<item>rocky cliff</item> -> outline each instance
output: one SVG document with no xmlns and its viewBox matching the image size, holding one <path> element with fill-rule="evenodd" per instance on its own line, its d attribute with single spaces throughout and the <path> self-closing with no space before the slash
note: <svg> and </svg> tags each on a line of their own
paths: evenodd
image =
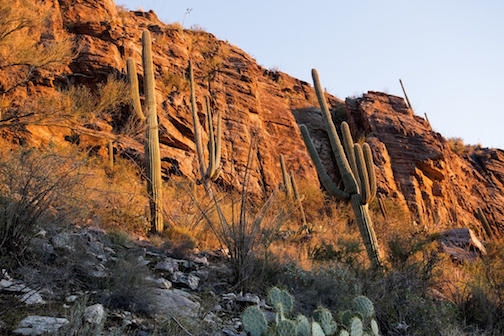
<svg viewBox="0 0 504 336">
<path fill-rule="evenodd" d="M 251 147 L 254 159 L 251 165 L 251 193 L 260 194 L 270 192 L 281 179 L 278 155 L 284 153 L 288 168 L 308 184 L 318 184 L 318 179 L 300 135 L 298 124 L 306 124 L 330 173 L 337 178 L 320 112 L 317 107 L 314 90 L 309 84 L 277 71 L 270 71 L 258 65 L 256 61 L 237 47 L 216 39 L 213 35 L 199 30 L 188 30 L 176 25 L 167 25 L 159 21 L 153 12 L 128 12 L 117 8 L 111 0 L 46 0 L 39 6 L 50 9 L 51 16 L 45 23 L 38 39 L 43 42 L 68 38 L 73 42 L 75 56 L 69 63 L 35 75 L 28 85 L 17 90 L 17 97 L 49 95 L 73 85 L 82 84 L 94 89 L 111 75 L 121 78 L 125 77 L 126 59 L 133 56 L 137 64 L 137 72 L 141 75 L 141 32 L 146 29 L 152 33 L 163 172 L 166 178 L 175 174 L 195 179 L 196 158 L 187 79 L 188 61 L 192 61 L 195 67 L 197 103 L 201 122 L 205 121 L 204 98 L 209 96 L 213 111 L 222 113 L 223 122 L 222 175 L 220 183 L 226 187 L 239 187 L 247 164 L 247 155 Z M 379 192 L 403 205 L 411 214 L 413 220 L 429 227 L 480 226 L 476 216 L 476 207 L 482 207 L 496 230 L 504 229 L 504 151 L 495 149 L 476 149 L 462 156 L 455 154 L 441 135 L 433 131 L 424 119 L 411 114 L 402 98 L 376 92 L 370 92 L 357 99 L 348 99 L 345 103 L 327 94 L 335 120 L 349 119 L 355 140 L 365 137 L 372 147 L 379 180 Z M 108 140 L 113 140 L 117 153 L 143 164 L 143 138 L 126 135 L 125 129 L 132 110 L 126 103 L 118 111 L 98 116 L 93 123 L 65 128 L 43 125 L 26 125 L 15 132 L 7 127 L 3 128 L 3 137 L 14 141 L 42 145 L 49 141 L 63 143 L 69 140 L 88 150 L 104 155 Z"/>
<path fill-rule="evenodd" d="M 504 151 L 497 149 L 490 149 L 474 147 L 459 155 L 451 150 L 446 139 L 440 134 L 432 130 L 431 126 L 427 121 L 411 112 L 402 98 L 376 92 L 369 92 L 360 98 L 346 100 L 346 106 L 350 124 L 355 136 L 365 135 L 368 141 L 373 147 L 379 180 L 379 192 L 393 198 L 406 205 L 417 223 L 433 227 L 454 227 L 472 225 L 480 227 L 476 208 L 481 207 L 494 224 L 494 228 L 500 231 L 503 225 L 504 205 Z"/>
</svg>

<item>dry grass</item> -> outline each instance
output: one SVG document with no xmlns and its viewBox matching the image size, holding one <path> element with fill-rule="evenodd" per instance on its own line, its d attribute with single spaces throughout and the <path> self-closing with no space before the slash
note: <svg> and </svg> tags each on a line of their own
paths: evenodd
<svg viewBox="0 0 504 336">
<path fill-rule="evenodd" d="M 101 227 L 107 230 L 114 229 L 127 231 L 139 236 L 145 236 L 150 227 L 147 220 L 148 198 L 145 187 L 138 174 L 138 168 L 132 162 L 120 158 L 116 158 L 113 172 L 109 171 L 107 165 L 99 160 L 95 161 L 89 176 L 92 176 L 91 182 L 86 186 L 88 191 L 85 203 L 87 207 L 87 221 L 91 224 Z"/>
</svg>

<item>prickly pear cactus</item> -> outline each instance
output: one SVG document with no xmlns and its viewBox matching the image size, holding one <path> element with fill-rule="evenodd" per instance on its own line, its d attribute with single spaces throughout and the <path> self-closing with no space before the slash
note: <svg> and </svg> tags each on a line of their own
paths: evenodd
<svg viewBox="0 0 504 336">
<path fill-rule="evenodd" d="M 377 323 L 376 320 L 372 319 L 371 319 L 370 323 L 372 334 L 374 336 L 379 336 L 379 328 Z"/>
<path fill-rule="evenodd" d="M 312 325 L 312 336 L 325 336 L 325 332 L 324 334 L 322 327 L 317 322 L 313 322 Z"/>
<path fill-rule="evenodd" d="M 321 307 L 318 308 L 318 309 L 314 311 L 313 316 L 314 321 L 315 321 L 320 324 L 324 331 L 325 335 L 333 335 L 337 330 L 337 325 L 335 321 L 334 321 L 331 313 L 328 309 Z"/>
<path fill-rule="evenodd" d="M 345 336 L 380 336 L 378 325 L 375 319 L 371 318 L 374 316 L 374 308 L 372 302 L 364 296 L 359 296 L 353 300 L 354 311 L 347 310 L 338 313 L 338 322 L 334 321 L 332 313 L 328 309 L 321 307 L 317 308 L 313 313 L 313 322 L 310 324 L 309 320 L 303 315 L 298 315 L 294 321 L 284 317 L 284 309 L 286 308 L 291 312 L 293 308 L 293 298 L 289 293 L 274 286 L 269 292 L 269 300 L 271 305 L 275 307 L 276 313 L 275 318 L 275 322 L 268 326 L 264 315 L 258 306 L 253 306 L 246 309 L 242 316 L 242 323 L 245 330 L 252 336 L 328 336 L 332 335 Z"/>
<path fill-rule="evenodd" d="M 303 315 L 298 315 L 296 319 L 296 336 L 310 336 L 310 323 L 307 318 Z"/>
<path fill-rule="evenodd" d="M 350 310 L 346 310 L 346 311 L 339 312 L 338 317 L 339 322 L 343 325 L 348 328 L 350 327 L 351 321 L 354 316 L 352 312 Z"/>
<path fill-rule="evenodd" d="M 361 313 L 364 318 L 369 318 L 373 316 L 374 314 L 374 307 L 372 302 L 367 297 L 363 296 L 359 296 L 353 300 L 353 304 L 354 310 L 355 310 L 360 313 Z"/>
<path fill-rule="evenodd" d="M 294 322 L 286 319 L 281 321 L 280 322 L 277 326 L 276 331 L 276 335 L 279 336 L 296 336 L 296 326 Z"/>
<path fill-rule="evenodd" d="M 249 306 L 244 312 L 242 316 L 242 323 L 244 330 L 248 332 L 252 336 L 261 336 L 263 332 L 267 329 L 267 322 L 264 315 L 258 306 Z"/>
<path fill-rule="evenodd" d="M 363 334 L 363 327 L 362 320 L 356 317 L 354 317 L 351 322 L 350 327 L 350 335 L 353 336 L 362 336 Z"/>
<path fill-rule="evenodd" d="M 278 304 L 281 304 L 284 313 L 288 313 L 287 314 L 291 312 L 293 308 L 293 299 L 291 295 L 286 291 L 280 289 L 276 287 L 274 287 L 270 290 L 269 295 L 269 300 L 271 305 L 277 310 Z"/>
</svg>

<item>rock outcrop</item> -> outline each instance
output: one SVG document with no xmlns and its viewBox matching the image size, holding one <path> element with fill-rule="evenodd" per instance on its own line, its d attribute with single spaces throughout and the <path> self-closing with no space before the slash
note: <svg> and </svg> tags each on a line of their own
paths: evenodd
<svg viewBox="0 0 504 336">
<path fill-rule="evenodd" d="M 187 30 L 160 22 L 153 12 L 118 10 L 112 0 L 47 0 L 40 6 L 50 10 L 51 15 L 40 32 L 40 42 L 69 39 L 74 43 L 76 56 L 69 63 L 38 73 L 29 85 L 18 89 L 18 97 L 50 95 L 77 83 L 94 89 L 111 75 L 121 78 L 125 77 L 126 59 L 131 56 L 137 63 L 137 72 L 141 74 L 141 32 L 146 29 L 152 33 L 162 161 L 164 177 L 178 174 L 195 180 L 197 165 L 186 68 L 190 59 L 195 67 L 197 105 L 202 125 L 205 120 L 204 98 L 209 96 L 213 113 L 221 112 L 223 120 L 222 172 L 219 184 L 227 188 L 240 188 L 247 165 L 251 168 L 249 192 L 262 196 L 271 191 L 281 179 L 279 154 L 284 154 L 288 168 L 311 185 L 318 184 L 318 179 L 300 135 L 298 124 L 306 124 L 330 175 L 338 176 L 331 158 L 327 137 L 313 89 L 309 84 L 277 71 L 270 71 L 258 65 L 255 60 L 238 48 L 203 31 Z M 475 210 L 481 206 L 496 231 L 504 229 L 504 151 L 494 149 L 477 149 L 463 157 L 452 152 L 444 138 L 432 130 L 426 120 L 411 114 L 402 98 L 376 92 L 370 92 L 357 99 L 346 99 L 346 112 L 343 101 L 327 95 L 336 120 L 349 118 L 355 140 L 365 135 L 373 150 L 379 181 L 379 192 L 403 205 L 412 215 L 412 221 L 447 228 L 472 225 L 479 227 Z M 143 135 L 131 136 L 126 132 L 132 109 L 124 104 L 121 109 L 97 116 L 93 123 L 63 128 L 52 125 L 25 125 L 21 132 L 4 129 L 4 137 L 14 141 L 42 145 L 50 138 L 52 142 L 61 144 L 70 141 L 105 156 L 108 139 L 112 140 L 118 153 L 143 165 Z M 252 162 L 246 163 L 249 151 L 253 154 Z"/>
<path fill-rule="evenodd" d="M 222 181 L 223 186 L 240 187 L 246 166 L 249 148 L 252 152 L 250 192 L 260 194 L 270 192 L 280 180 L 279 154 L 283 153 L 290 169 L 310 183 L 316 183 L 317 177 L 306 152 L 289 105 L 289 100 L 297 99 L 309 104 L 306 98 L 314 90 L 307 84 L 280 73 L 268 71 L 240 49 L 217 39 L 212 35 L 203 31 L 189 31 L 177 26 L 166 25 L 159 21 L 153 12 L 119 12 L 111 0 L 101 1 L 47 1 L 45 5 L 51 7 L 52 17 L 40 39 L 58 39 L 69 38 L 74 42 L 77 55 L 66 67 L 61 67 L 50 77 L 38 84 L 46 86 L 44 94 L 51 94 L 47 88 L 60 89 L 68 85 L 83 84 L 92 88 L 101 83 L 110 75 L 124 76 L 127 57 L 133 57 L 137 64 L 137 72 L 141 75 L 141 32 L 148 28 L 153 38 L 153 47 L 163 172 L 165 176 L 178 174 L 191 178 L 196 176 L 196 157 L 187 78 L 187 70 L 189 59 L 193 62 L 195 69 L 197 104 L 202 124 L 205 119 L 204 97 L 210 97 L 213 113 L 221 112 L 223 120 Z M 81 134 L 73 135 L 82 138 L 76 141 L 87 147 L 99 146 L 104 148 L 107 137 L 114 140 L 114 145 L 119 151 L 143 164 L 143 140 L 132 139 L 122 134 L 131 111 L 126 105 L 119 114 L 106 116 L 104 120 L 115 127 L 107 135 L 100 134 L 92 139 Z M 54 142 L 60 142 L 74 134 L 69 130 L 63 131 L 30 125 L 25 136 L 32 143 L 40 145 L 50 132 Z M 282 78 L 289 78 L 283 83 L 279 83 Z M 203 141 L 208 140 L 206 131 Z"/>
<path fill-rule="evenodd" d="M 376 92 L 369 92 L 358 99 L 347 99 L 347 112 L 355 138 L 364 135 L 372 147 L 377 168 L 379 192 L 398 201 L 407 206 L 412 215 L 412 219 L 423 225 L 439 227 L 460 227 L 472 225 L 482 228 L 477 216 L 477 208 L 481 207 L 492 220 L 495 229 L 502 231 L 504 215 L 503 163 L 504 151 L 497 149 L 487 149 L 475 148 L 461 156 L 451 150 L 446 139 L 432 129 L 429 123 L 421 117 L 412 114 L 402 98 Z"/>
</svg>

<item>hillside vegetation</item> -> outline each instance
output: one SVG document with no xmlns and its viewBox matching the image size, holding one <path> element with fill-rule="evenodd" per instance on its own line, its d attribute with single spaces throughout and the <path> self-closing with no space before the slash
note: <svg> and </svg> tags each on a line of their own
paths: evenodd
<svg viewBox="0 0 504 336">
<path fill-rule="evenodd" d="M 289 335 L 358 335 L 353 326 L 363 320 L 365 333 L 385 335 L 502 335 L 504 331 L 504 253 L 501 241 L 503 151 L 464 146 L 458 139 L 446 140 L 409 109 L 401 98 L 374 92 L 343 101 L 278 71 L 264 69 L 242 51 L 197 27 L 185 30 L 179 23 L 162 24 L 152 12 L 128 12 L 109 1 L 0 1 L 0 269 L 0 334 L 9 335 L 27 315 L 67 318 L 61 326 L 45 333 L 53 335 L 264 335 L 281 335 L 284 328 L 308 323 L 310 331 L 290 331 Z M 475 241 L 451 240 L 447 229 L 467 227 Z M 88 308 L 96 304 L 105 308 L 106 316 L 96 322 L 88 317 Z M 357 309 L 364 295 L 373 303 L 372 311 Z M 146 36 L 152 36 L 152 61 L 147 57 Z M 163 178 L 158 186 L 153 181 L 157 172 Z M 331 142 L 344 143 L 333 153 Z M 463 185 L 461 171 L 471 176 Z M 152 220 L 160 210 L 161 223 Z M 28 297 L 42 299 L 29 305 Z M 334 124 L 338 132 L 325 131 Z M 161 150 L 157 159 L 152 146 Z"/>
</svg>

